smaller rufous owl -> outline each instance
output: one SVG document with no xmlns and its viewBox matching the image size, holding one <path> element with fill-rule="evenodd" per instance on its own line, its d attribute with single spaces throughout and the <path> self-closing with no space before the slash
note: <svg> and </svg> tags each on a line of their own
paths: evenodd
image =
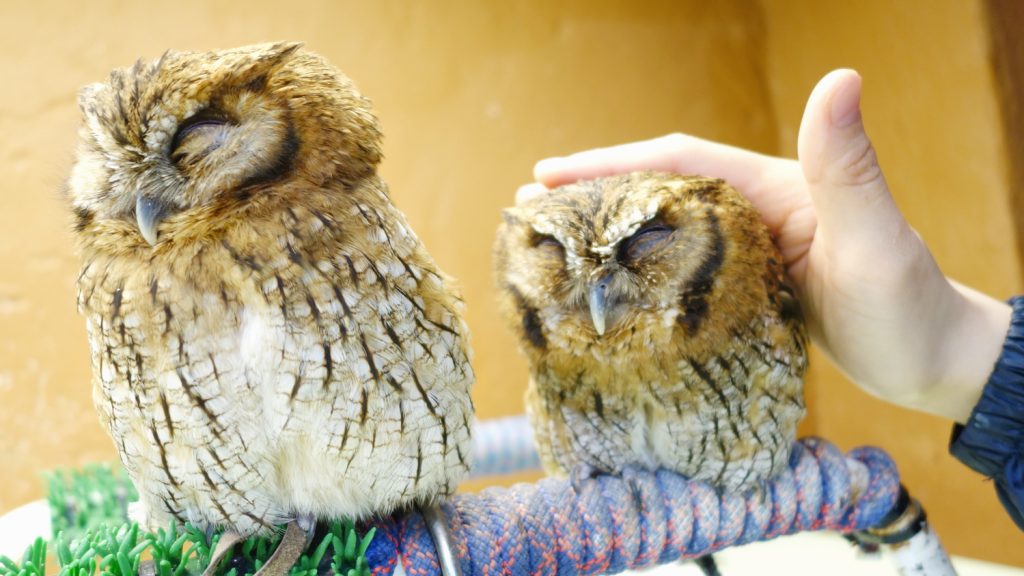
<svg viewBox="0 0 1024 576">
<path fill-rule="evenodd" d="M 785 469 L 797 424 L 805 413 L 801 383 L 806 366 L 806 335 L 797 300 L 786 281 L 782 259 L 753 206 L 725 182 L 705 177 L 646 172 L 597 179 L 564 186 L 506 210 L 496 240 L 496 274 L 502 307 L 530 363 L 530 378 L 526 404 L 545 469 L 560 476 L 579 467 L 615 474 L 630 466 L 669 469 L 728 491 L 744 491 Z"/>
</svg>

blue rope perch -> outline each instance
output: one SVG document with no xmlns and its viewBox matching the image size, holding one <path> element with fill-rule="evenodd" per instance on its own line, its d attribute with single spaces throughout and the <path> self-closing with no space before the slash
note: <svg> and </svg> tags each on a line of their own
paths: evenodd
<svg viewBox="0 0 1024 576">
<path fill-rule="evenodd" d="M 701 556 L 728 547 L 810 530 L 831 530 L 847 533 L 875 527 L 895 508 L 900 489 L 898 473 L 892 460 L 878 448 L 857 448 L 844 456 L 832 443 L 810 437 L 795 444 L 789 468 L 756 494 L 719 494 L 706 483 L 693 481 L 668 471 L 631 470 L 619 477 L 601 476 L 576 482 L 544 478 L 536 484 L 521 484 L 508 488 L 489 488 L 477 494 L 458 495 L 443 504 L 464 576 L 480 576 L 496 574 L 573 576 L 616 573 Z M 400 560 L 408 576 L 433 576 L 441 574 L 434 547 L 421 515 L 413 513 L 368 524 L 378 530 L 366 554 L 374 576 L 392 575 Z M 523 456 L 521 445 L 531 439 L 522 419 L 482 424 L 477 433 L 483 438 L 499 428 L 510 447 L 511 459 L 493 456 L 502 450 L 483 445 L 485 472 L 516 470 L 510 461 L 533 466 L 537 456 Z"/>
<path fill-rule="evenodd" d="M 473 430 L 473 445 L 471 477 L 475 478 L 510 474 L 518 472 L 540 470 L 541 463 L 534 444 L 532 430 L 525 415 L 476 421 Z"/>
</svg>

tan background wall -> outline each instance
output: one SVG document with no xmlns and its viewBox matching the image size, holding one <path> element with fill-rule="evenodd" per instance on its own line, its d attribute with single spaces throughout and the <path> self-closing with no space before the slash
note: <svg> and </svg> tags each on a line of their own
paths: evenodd
<svg viewBox="0 0 1024 576">
<path fill-rule="evenodd" d="M 55 2 L 0 4 L 0 79 L 0 271 L 0 409 L 0 512 L 42 495 L 38 471 L 116 457 L 91 408 L 85 330 L 74 309 L 74 278 L 77 270 L 57 189 L 70 164 L 78 113 L 73 102 L 76 89 L 141 56 L 154 57 L 167 48 L 207 49 L 274 39 L 301 39 L 348 73 L 375 102 L 386 134 L 384 172 L 396 199 L 443 268 L 461 281 L 469 307 L 479 381 L 474 394 L 481 418 L 520 412 L 526 368 L 494 309 L 488 252 L 500 211 L 539 157 L 680 130 L 766 152 L 792 154 L 804 99 L 818 76 L 838 65 L 856 66 L 865 74 L 865 114 L 898 200 L 950 274 L 1002 298 L 1022 288 L 1008 201 L 1002 134 L 981 1 L 858 3 L 854 14 L 839 14 L 818 2 L 455 2 L 392 2 L 181 2 L 154 4 L 96 2 L 80 6 Z M 944 454 L 948 423 L 887 407 L 846 384 L 822 359 L 817 357 L 809 389 L 812 414 L 805 428 L 847 446 L 871 442 L 894 453 L 913 491 L 923 498 L 946 541 L 955 552 L 1024 565 L 1024 541 L 997 507 L 991 489 Z"/>
</svg>

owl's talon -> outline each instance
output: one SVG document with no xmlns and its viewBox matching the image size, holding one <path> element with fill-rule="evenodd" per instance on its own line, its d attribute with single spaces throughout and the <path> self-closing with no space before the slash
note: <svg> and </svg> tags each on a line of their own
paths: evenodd
<svg viewBox="0 0 1024 576">
<path fill-rule="evenodd" d="M 253 576 L 283 576 L 289 573 L 302 554 L 307 545 L 307 530 L 303 528 L 298 520 L 293 520 L 288 525 L 285 533 L 274 552 L 264 565 L 256 572 Z"/>
<path fill-rule="evenodd" d="M 636 464 L 627 464 L 621 468 L 620 476 L 624 479 L 630 480 L 639 475 L 649 475 L 653 470 L 644 466 Z"/>
<path fill-rule="evenodd" d="M 656 471 L 640 465 L 630 464 L 623 467 L 619 475 L 634 494 L 640 494 L 644 489 L 643 483 L 637 479 L 641 476 L 648 476 Z"/>
<path fill-rule="evenodd" d="M 591 480 L 601 474 L 600 470 L 599 470 L 589 463 L 577 463 L 572 469 L 570 473 L 570 482 L 574 489 L 578 492 L 582 484 L 587 481 Z"/>
<path fill-rule="evenodd" d="M 444 515 L 439 504 L 435 503 L 430 505 L 420 506 L 420 510 L 435 546 L 441 571 L 444 576 L 462 576 L 461 566 L 455 554 L 451 535 Z"/>
<path fill-rule="evenodd" d="M 298 525 L 306 534 L 306 546 L 308 547 L 314 539 L 317 528 L 317 519 L 311 514 L 300 514 L 296 516 L 295 521 Z"/>
<path fill-rule="evenodd" d="M 757 506 L 763 506 L 769 497 L 769 491 L 770 489 L 767 482 L 761 482 L 752 487 L 746 492 L 745 496 L 748 501 L 753 500 Z"/>
<path fill-rule="evenodd" d="M 211 559 L 209 564 L 203 573 L 203 576 L 213 576 L 222 560 L 229 554 L 234 545 L 244 539 L 236 532 L 232 531 L 226 531 L 221 535 L 219 540 L 211 555 Z M 212 529 L 208 529 L 208 539 L 210 530 Z"/>
</svg>

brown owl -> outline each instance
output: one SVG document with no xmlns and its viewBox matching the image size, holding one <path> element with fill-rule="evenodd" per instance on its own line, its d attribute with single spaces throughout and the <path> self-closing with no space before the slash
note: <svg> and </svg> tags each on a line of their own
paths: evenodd
<svg viewBox="0 0 1024 576">
<path fill-rule="evenodd" d="M 359 519 L 409 505 L 429 505 L 452 492 L 468 469 L 473 375 L 460 298 L 392 202 L 378 173 L 381 135 L 369 102 L 333 66 L 296 44 L 284 43 L 205 53 L 167 52 L 161 58 L 112 72 L 108 81 L 86 87 L 79 96 L 84 123 L 67 193 L 82 258 L 78 304 L 86 320 L 92 355 L 95 404 L 140 495 L 146 525 L 152 528 L 174 521 L 227 529 L 240 536 L 269 532 L 278 524 L 300 520 L 305 530 L 321 517 Z"/>
<path fill-rule="evenodd" d="M 786 468 L 797 423 L 804 414 L 802 378 L 806 365 L 806 336 L 797 302 L 785 279 L 782 260 L 757 212 L 740 194 L 718 179 L 661 173 L 634 173 L 567 185 L 507 210 L 496 242 L 496 268 L 503 309 L 529 360 L 531 378 L 526 401 L 543 463 L 549 472 L 562 475 L 578 467 L 616 474 L 629 466 L 670 469 L 728 491 L 743 491 Z"/>
</svg>

